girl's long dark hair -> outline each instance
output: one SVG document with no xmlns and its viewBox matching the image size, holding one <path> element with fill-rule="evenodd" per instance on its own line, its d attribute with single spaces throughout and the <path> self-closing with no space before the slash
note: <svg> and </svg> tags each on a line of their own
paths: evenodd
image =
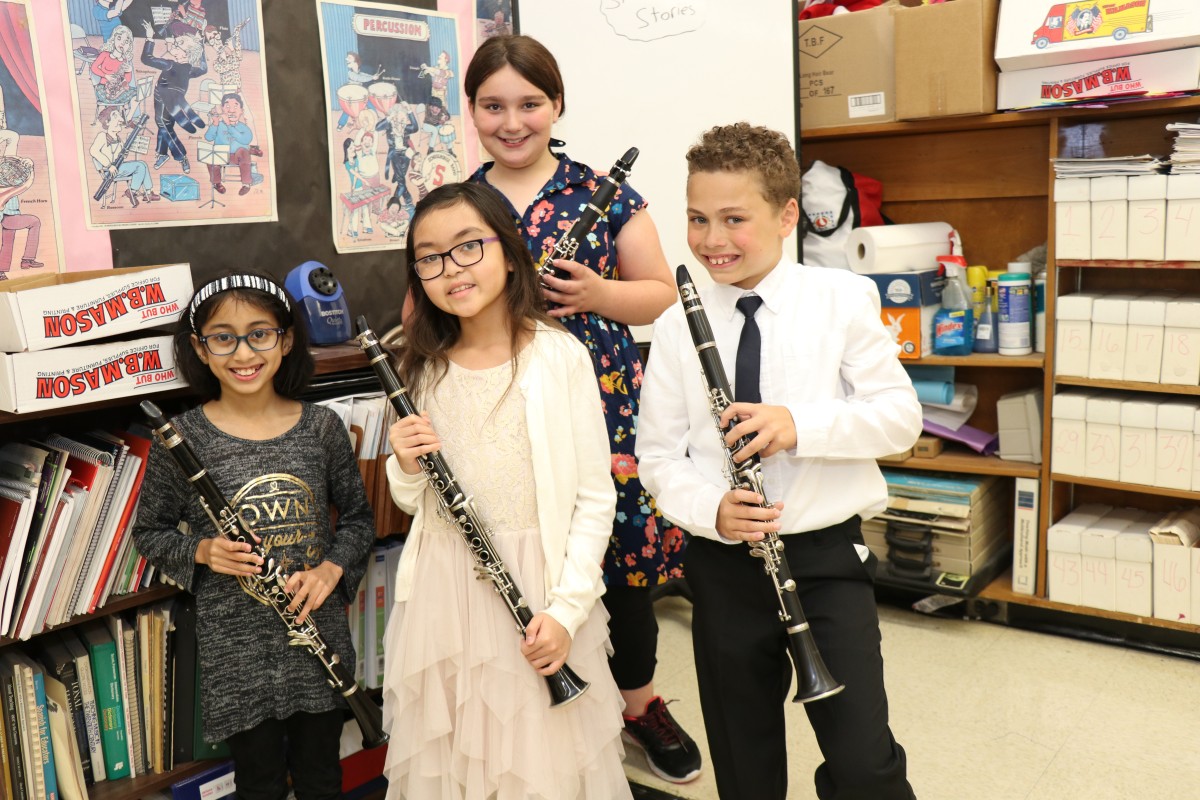
<svg viewBox="0 0 1200 800">
<path fill-rule="evenodd" d="M 423 281 L 418 278 L 414 269 L 417 232 L 425 216 L 431 212 L 458 206 L 472 209 L 497 236 L 506 263 L 512 266 L 505 287 L 505 299 L 514 377 L 517 369 L 517 359 L 522 335 L 532 330 L 538 321 L 558 328 L 558 323 L 545 312 L 539 280 L 530 254 L 503 199 L 493 188 L 478 183 L 464 182 L 444 185 L 434 190 L 417 204 L 408 232 L 406 252 L 408 286 L 412 287 L 414 306 L 405 322 L 405 343 L 399 359 L 399 373 L 416 398 L 445 375 L 449 361 L 448 353 L 462 335 L 459 318 L 438 308 L 427 295 Z"/>
</svg>

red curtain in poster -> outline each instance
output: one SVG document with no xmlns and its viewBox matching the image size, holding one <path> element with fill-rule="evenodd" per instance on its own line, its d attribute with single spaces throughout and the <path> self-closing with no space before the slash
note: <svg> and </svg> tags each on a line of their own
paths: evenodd
<svg viewBox="0 0 1200 800">
<path fill-rule="evenodd" d="M 0 57 L 25 97 L 40 114 L 41 110 L 40 98 L 38 95 L 32 41 L 24 6 L 0 2 Z"/>
</svg>

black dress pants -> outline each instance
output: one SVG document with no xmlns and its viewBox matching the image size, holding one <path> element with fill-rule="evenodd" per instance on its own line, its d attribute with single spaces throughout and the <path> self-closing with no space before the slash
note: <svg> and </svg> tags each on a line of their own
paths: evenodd
<svg viewBox="0 0 1200 800">
<path fill-rule="evenodd" d="M 331 800 L 341 796 L 342 776 L 339 749 L 345 714 L 340 708 L 328 712 L 316 713 L 298 712 L 284 720 L 268 719 L 252 728 L 233 735 L 227 741 L 234 763 L 236 788 L 238 800 L 284 800 L 289 792 L 287 778 L 290 771 L 296 800 Z"/>
<path fill-rule="evenodd" d="M 791 699 L 792 668 L 773 584 L 746 544 L 730 545 L 693 536 L 685 556 L 685 567 L 693 594 L 693 642 L 704 722 L 721 800 L 786 800 L 788 783 L 784 707 Z M 817 646 L 831 675 L 846 686 L 840 694 L 804 705 L 825 761 L 815 773 L 816 795 L 823 800 L 911 800 L 914 796 L 906 778 L 906 756 L 890 731 L 873 582 L 874 556 L 863 564 L 852 545 L 863 542 L 858 517 L 821 530 L 783 536 L 786 556 Z"/>
<path fill-rule="evenodd" d="M 601 598 L 610 616 L 609 625 L 610 641 L 614 651 L 609 660 L 610 670 L 619 689 L 626 692 L 638 689 L 652 682 L 656 666 L 656 650 L 658 635 L 658 626 L 653 605 L 652 588 L 648 587 L 610 584 Z"/>
</svg>

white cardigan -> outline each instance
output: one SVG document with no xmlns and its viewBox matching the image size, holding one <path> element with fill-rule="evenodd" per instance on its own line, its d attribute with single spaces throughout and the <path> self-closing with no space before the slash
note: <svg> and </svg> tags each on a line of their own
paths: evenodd
<svg viewBox="0 0 1200 800">
<path fill-rule="evenodd" d="M 533 464 L 540 531 L 547 569 L 545 575 L 546 611 L 573 636 L 605 589 L 601 565 L 611 534 L 617 497 L 611 476 L 611 456 L 595 373 L 587 349 L 569 333 L 540 325 L 535 336 L 521 356 L 526 363 L 518 388 L 524 397 Z M 386 463 L 391 496 L 399 507 L 414 516 L 395 580 L 395 602 L 404 602 L 409 598 L 416 562 L 420 553 L 424 523 L 421 497 L 429 482 L 423 473 L 407 475 L 393 454 Z"/>
</svg>

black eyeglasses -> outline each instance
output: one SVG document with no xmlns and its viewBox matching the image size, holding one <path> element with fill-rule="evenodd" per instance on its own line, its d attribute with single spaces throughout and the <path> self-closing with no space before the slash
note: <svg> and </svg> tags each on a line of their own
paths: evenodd
<svg viewBox="0 0 1200 800">
<path fill-rule="evenodd" d="M 285 332 L 285 328 L 257 328 L 244 335 L 237 335 L 227 332 L 223 332 L 197 337 L 211 354 L 217 356 L 224 356 L 233 354 L 244 341 L 253 351 L 260 352 L 270 351 L 278 345 L 281 337 Z"/>
<path fill-rule="evenodd" d="M 458 266 L 462 268 L 473 266 L 482 260 L 484 251 L 483 244 L 498 241 L 500 237 L 494 236 L 467 241 L 459 244 L 447 251 L 428 255 L 416 260 L 414 266 L 418 278 L 425 281 L 432 280 L 440 276 L 444 271 L 444 260 L 447 256 Z"/>
</svg>

